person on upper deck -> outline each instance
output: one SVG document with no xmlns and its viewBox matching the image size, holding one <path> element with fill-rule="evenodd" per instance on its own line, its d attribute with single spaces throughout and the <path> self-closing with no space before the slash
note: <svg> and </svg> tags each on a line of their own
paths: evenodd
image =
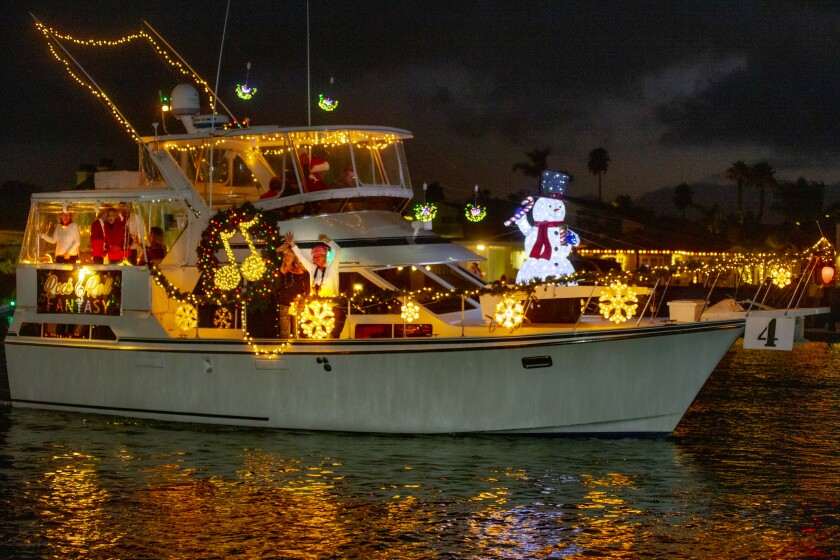
<svg viewBox="0 0 840 560">
<path fill-rule="evenodd" d="M 324 181 L 324 176 L 330 168 L 329 163 L 319 158 L 315 157 L 310 160 L 309 164 L 309 174 L 307 180 L 307 192 L 314 192 L 328 189 L 328 185 Z"/>
<path fill-rule="evenodd" d="M 260 197 L 260 199 L 264 199 L 277 197 L 280 193 L 282 189 L 282 182 L 280 178 L 275 176 L 270 179 L 268 192 L 263 193 Z"/>
<path fill-rule="evenodd" d="M 39 233 L 40 237 L 49 243 L 56 244 L 54 262 L 59 263 L 74 263 L 78 260 L 80 244 L 80 232 L 77 224 L 72 221 L 72 214 L 65 210 L 60 213 L 59 218 L 59 223 L 56 225 L 52 235 L 44 233 Z"/>
<path fill-rule="evenodd" d="M 330 184 L 330 188 L 353 188 L 357 186 L 355 174 L 352 165 L 346 165 L 343 169 L 339 178 Z"/>
</svg>

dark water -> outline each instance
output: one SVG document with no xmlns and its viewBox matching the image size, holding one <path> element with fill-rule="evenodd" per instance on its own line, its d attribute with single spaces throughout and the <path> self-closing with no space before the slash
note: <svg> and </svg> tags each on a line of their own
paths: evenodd
<svg viewBox="0 0 840 560">
<path fill-rule="evenodd" d="M 160 423 L 0 407 L 0 558 L 714 558 L 830 558 L 840 556 L 840 345 L 809 343 L 791 353 L 746 351 L 737 347 L 727 355 L 672 438 L 595 440 L 534 437 L 403 437 L 289 432 Z"/>
</svg>

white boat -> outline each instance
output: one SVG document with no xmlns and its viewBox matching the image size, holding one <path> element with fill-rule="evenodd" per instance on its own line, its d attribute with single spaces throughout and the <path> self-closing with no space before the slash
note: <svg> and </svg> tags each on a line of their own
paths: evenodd
<svg viewBox="0 0 840 560">
<path fill-rule="evenodd" d="M 580 301 L 601 294 L 605 286 L 544 286 L 542 295 L 568 302 L 572 315 L 506 328 L 491 319 L 494 300 L 480 281 L 458 265 L 482 258 L 436 234 L 423 223 L 406 221 L 400 213 L 414 196 L 402 144 L 412 136 L 406 130 L 369 126 L 210 128 L 191 125 L 198 108 L 173 102 L 190 132 L 141 138 L 139 171 L 98 174 L 94 190 L 34 194 L 17 272 L 17 306 L 5 343 L 12 405 L 163 420 L 291 429 L 402 433 L 670 434 L 726 351 L 745 330 L 745 313 L 705 314 L 701 320 L 635 319 L 619 324 L 592 316 L 579 317 Z M 255 289 L 271 274 L 278 234 L 291 230 L 302 249 L 326 232 L 340 247 L 340 285 L 352 302 L 338 338 L 278 338 L 274 311 L 260 313 Z M 89 237 L 90 226 L 105 206 L 127 211 L 127 229 L 139 233 L 138 257 L 94 264 Z M 63 210 L 69 210 L 82 231 L 81 253 L 76 263 L 55 263 L 41 235 Z M 331 174 L 352 170 L 354 186 L 291 193 L 290 183 L 307 184 L 300 156 L 304 151 L 329 163 Z M 153 225 L 162 229 L 169 249 L 158 266 L 138 265 L 147 249 L 142 240 Z M 223 289 L 211 282 L 222 267 L 236 276 L 236 287 Z M 417 301 L 417 318 L 402 318 L 401 305 L 410 296 Z M 274 176 L 283 182 L 280 196 L 261 199 Z M 787 314 L 808 314 L 816 310 L 789 310 Z"/>
</svg>

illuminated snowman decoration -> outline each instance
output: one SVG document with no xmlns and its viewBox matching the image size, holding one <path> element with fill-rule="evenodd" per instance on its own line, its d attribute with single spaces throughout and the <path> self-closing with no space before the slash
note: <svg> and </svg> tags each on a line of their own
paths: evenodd
<svg viewBox="0 0 840 560">
<path fill-rule="evenodd" d="M 565 206 L 562 199 L 570 177 L 562 172 L 544 171 L 541 184 L 542 196 L 536 199 L 529 197 L 523 201 L 523 205 L 504 225 L 516 224 L 525 236 L 524 248 L 529 256 L 518 272 L 516 283 L 524 283 L 534 279 L 542 279 L 574 274 L 575 270 L 568 258 L 573 247 L 579 244 L 579 237 L 565 225 Z M 531 211 L 533 222 L 533 226 L 526 215 Z"/>
</svg>

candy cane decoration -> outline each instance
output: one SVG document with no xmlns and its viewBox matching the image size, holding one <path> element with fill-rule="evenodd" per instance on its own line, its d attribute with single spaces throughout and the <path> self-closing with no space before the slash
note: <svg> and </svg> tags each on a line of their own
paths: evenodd
<svg viewBox="0 0 840 560">
<path fill-rule="evenodd" d="M 521 206 L 515 213 L 513 217 L 504 222 L 504 226 L 509 226 L 517 220 L 524 216 L 527 212 L 531 210 L 534 205 L 535 201 L 534 197 L 529 196 L 521 202 Z"/>
</svg>

